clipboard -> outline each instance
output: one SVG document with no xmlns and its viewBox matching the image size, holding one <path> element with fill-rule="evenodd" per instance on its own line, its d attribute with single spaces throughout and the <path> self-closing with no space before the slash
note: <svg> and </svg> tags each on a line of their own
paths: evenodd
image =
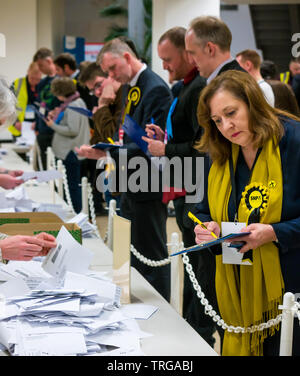
<svg viewBox="0 0 300 376">
<path fill-rule="evenodd" d="M 148 147 L 148 143 L 142 139 L 143 136 L 147 137 L 147 135 L 144 129 L 132 118 L 128 115 L 126 115 L 124 121 L 122 128 L 124 131 L 131 139 L 143 152 L 149 156 Z"/>
<path fill-rule="evenodd" d="M 34 105 L 33 107 L 34 111 L 38 117 L 44 121 L 46 120 L 46 117 L 42 114 L 40 113 L 39 109 L 37 109 Z"/>
<path fill-rule="evenodd" d="M 122 146 L 120 145 L 108 143 L 98 143 L 91 146 L 93 147 L 91 148 L 103 150 L 108 149 L 120 148 Z"/>
<path fill-rule="evenodd" d="M 184 249 L 181 251 L 172 254 L 169 256 L 175 256 L 183 253 L 187 253 L 200 250 L 206 249 L 213 246 L 220 244 L 224 242 L 228 242 L 229 239 L 243 237 L 250 234 L 252 232 L 244 232 L 242 233 L 232 233 L 214 240 L 206 242 Z M 243 244 L 239 244 L 237 245 L 232 245 L 236 248 L 237 248 Z"/>
<path fill-rule="evenodd" d="M 78 107 L 68 106 L 66 107 L 80 114 L 88 117 L 91 118 L 93 117 L 93 115 L 92 111 L 88 110 L 89 109 Z"/>
</svg>

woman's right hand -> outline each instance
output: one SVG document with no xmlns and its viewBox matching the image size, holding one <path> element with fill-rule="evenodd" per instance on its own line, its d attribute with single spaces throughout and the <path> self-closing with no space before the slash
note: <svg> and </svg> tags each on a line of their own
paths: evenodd
<svg viewBox="0 0 300 376">
<path fill-rule="evenodd" d="M 0 186 L 5 189 L 13 189 L 20 185 L 20 184 L 24 183 L 24 180 L 17 177 L 12 176 L 8 174 L 0 174 Z"/>
<path fill-rule="evenodd" d="M 220 235 L 220 228 L 217 222 L 211 221 L 209 222 L 204 222 L 204 224 L 207 228 L 207 230 L 202 227 L 201 225 L 197 225 L 194 229 L 195 234 L 196 236 L 195 240 L 197 245 L 203 242 L 210 241 L 215 239 L 211 234 L 212 231 L 218 238 Z"/>
</svg>

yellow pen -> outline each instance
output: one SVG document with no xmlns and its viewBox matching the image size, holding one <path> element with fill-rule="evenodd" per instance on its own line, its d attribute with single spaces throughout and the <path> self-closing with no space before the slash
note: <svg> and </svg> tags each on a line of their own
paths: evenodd
<svg viewBox="0 0 300 376">
<path fill-rule="evenodd" d="M 189 218 L 193 220 L 194 222 L 199 224 L 203 228 L 209 231 L 206 226 L 205 226 L 203 222 L 202 222 L 194 215 L 190 212 L 188 212 L 188 214 Z M 210 232 L 210 233 L 213 237 L 217 239 L 218 238 L 214 232 Z"/>
<path fill-rule="evenodd" d="M 109 137 L 106 139 L 112 144 L 114 144 L 114 141 Z"/>
</svg>

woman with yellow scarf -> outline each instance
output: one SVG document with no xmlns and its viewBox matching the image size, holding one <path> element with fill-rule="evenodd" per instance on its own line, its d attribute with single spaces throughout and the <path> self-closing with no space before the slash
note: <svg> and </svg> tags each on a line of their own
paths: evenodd
<svg viewBox="0 0 300 376">
<path fill-rule="evenodd" d="M 247 73 L 236 71 L 228 71 L 215 78 L 202 92 L 198 107 L 198 120 L 203 130 L 202 138 L 196 147 L 200 152 L 208 152 L 212 160 L 212 165 L 209 172 L 207 192 L 203 201 L 195 207 L 194 213 L 206 226 L 208 230 L 199 225 L 195 227 L 196 243 L 213 239 L 211 231 L 220 236 L 223 222 L 245 223 L 241 231 L 251 233 L 238 239 L 243 244 L 239 251 L 249 258 L 252 263 L 232 264 L 224 264 L 220 250 L 214 250 L 216 255 L 216 265 L 215 286 L 220 314 L 225 323 L 236 327 L 249 328 L 275 318 L 282 312 L 277 308 L 282 302 L 284 292 L 300 293 L 300 287 L 300 138 L 300 120 L 289 114 L 269 106 L 259 87 L 253 78 Z M 261 331 L 238 333 L 226 331 L 222 348 L 222 355 L 279 355 L 280 324 Z M 294 325 L 293 354 L 300 355 L 300 334 L 299 325 Z"/>
</svg>

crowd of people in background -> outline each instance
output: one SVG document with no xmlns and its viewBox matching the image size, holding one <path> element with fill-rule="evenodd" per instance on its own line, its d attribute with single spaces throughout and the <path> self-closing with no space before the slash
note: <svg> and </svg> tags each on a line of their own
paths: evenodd
<svg viewBox="0 0 300 376">
<path fill-rule="evenodd" d="M 77 214 L 81 211 L 81 177 L 85 175 L 93 182 L 95 203 L 99 213 L 103 212 L 103 204 L 117 198 L 121 216 L 131 220 L 131 243 L 146 258 L 157 261 L 168 258 L 166 225 L 170 200 L 174 205 L 176 219 L 185 248 L 212 239 L 211 231 L 220 237 L 223 222 L 243 222 L 245 227 L 241 230 L 252 234 L 243 237 L 240 252 L 252 252 L 252 266 L 223 264 L 220 246 L 204 251 L 192 252 L 189 256 L 195 275 L 214 310 L 231 325 L 242 327 L 258 325 L 278 313 L 274 305 L 279 304 L 285 291 L 300 293 L 300 278 L 297 270 L 300 260 L 300 198 L 298 175 L 294 171 L 300 155 L 300 58 L 292 58 L 289 64 L 289 71 L 280 73 L 275 62 L 263 60 L 257 51 L 248 49 L 238 52 L 234 58 L 231 54 L 232 33 L 226 24 L 216 17 L 205 16 L 193 19 L 188 28 L 176 27 L 166 31 L 158 40 L 157 51 L 164 69 L 168 71 L 171 88 L 139 56 L 132 41 L 125 37 L 113 39 L 102 47 L 96 62 L 82 62 L 79 66 L 72 55 L 65 53 L 55 56 L 49 48 L 40 48 L 34 55 L 26 76 L 15 80 L 10 88 L 16 95 L 17 119 L 5 119 L 0 107 L 0 120 L 9 120 L 12 133 L 17 137 L 21 133 L 23 120 L 31 121 L 37 136 L 36 150 L 42 163 L 37 168 L 46 169 L 46 149 L 51 146 L 56 158 L 62 160 L 66 168 L 72 203 Z M 206 313 L 185 270 L 183 300 L 183 316 L 210 345 L 214 346 L 214 331 L 219 330 L 223 355 L 278 355 L 279 347 L 278 327 L 258 334 L 224 332 Z M 112 158 L 118 171 L 125 168 L 119 162 L 125 154 L 126 168 L 136 156 L 144 157 L 149 169 L 147 189 L 135 192 L 112 190 L 103 194 L 96 189 L 97 172 L 96 161 L 103 159 L 102 171 L 108 167 L 108 158 Z M 151 191 L 151 161 L 122 128 L 127 114 L 146 132 L 143 138 L 150 154 L 155 157 L 191 159 L 192 167 L 187 171 L 182 163 L 180 172 L 173 167 L 168 190 L 160 183 L 158 191 Z M 168 302 L 170 298 L 170 265 L 154 268 L 143 263 L 132 254 L 131 263 L 156 289 Z M 201 177 L 205 191 L 199 203 L 188 199 L 194 195 L 195 187 L 188 186 L 185 179 L 176 179 L 179 175 L 197 183 L 199 157 L 203 162 Z M 109 151 L 94 149 L 91 145 L 110 140 L 120 146 Z M 253 190 L 265 198 L 259 206 L 251 206 L 249 195 Z M 300 334 L 298 324 L 294 331 L 294 354 L 300 354 Z M 187 215 L 193 212 L 207 228 L 193 223 Z M 0 184 L 4 188 L 13 188 L 14 173 L 0 172 L 9 176 L 10 185 Z M 129 180 L 139 171 L 136 165 L 127 171 Z M 69 107 L 89 110 L 91 115 L 87 116 Z M 39 235 L 49 247 L 54 239 Z M 46 252 L 39 243 L 37 252 Z M 15 251 L 14 259 L 21 259 Z M 29 243 L 37 240 L 27 239 Z"/>
</svg>

